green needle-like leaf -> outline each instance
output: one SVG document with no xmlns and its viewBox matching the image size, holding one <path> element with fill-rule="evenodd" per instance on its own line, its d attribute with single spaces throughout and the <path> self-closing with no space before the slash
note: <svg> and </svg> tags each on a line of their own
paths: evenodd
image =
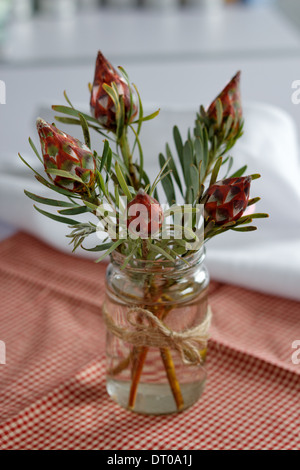
<svg viewBox="0 0 300 470">
<path fill-rule="evenodd" d="M 190 187 L 192 183 L 191 172 L 191 167 L 193 163 L 193 152 L 191 143 L 189 140 L 185 142 L 183 149 L 183 170 L 186 186 L 188 188 Z"/>
<path fill-rule="evenodd" d="M 96 252 L 100 251 L 104 251 L 112 247 L 113 243 L 114 242 L 110 242 L 108 243 L 103 243 L 102 245 L 98 245 L 92 248 L 86 248 L 82 246 L 82 247 L 85 251 Z"/>
<path fill-rule="evenodd" d="M 83 114 L 79 113 L 79 117 L 83 133 L 85 143 L 89 149 L 90 147 L 91 149 L 91 143 L 89 130 L 87 122 Z"/>
<path fill-rule="evenodd" d="M 125 108 L 124 97 L 123 95 L 119 95 L 119 105 L 116 111 L 117 128 L 116 133 L 118 140 L 122 138 L 124 132 L 125 120 Z"/>
<path fill-rule="evenodd" d="M 35 173 L 35 178 L 41 183 L 47 187 L 59 193 L 67 196 L 76 198 L 77 196 L 72 193 L 72 192 L 56 186 L 52 184 L 48 181 L 42 176 L 33 168 L 32 168 L 26 160 L 19 154 L 18 154 L 23 163 Z"/>
<path fill-rule="evenodd" d="M 99 171 L 96 171 L 96 174 L 97 178 L 100 188 L 105 196 L 108 201 L 109 199 L 109 194 L 102 175 Z"/>
<path fill-rule="evenodd" d="M 174 187 L 172 179 L 169 172 L 169 174 L 163 175 L 160 179 L 162 185 L 167 198 L 168 203 L 170 206 L 175 203 L 176 199 Z M 166 160 L 162 154 L 159 155 L 159 160 L 160 166 L 161 168 L 165 168 Z"/>
<path fill-rule="evenodd" d="M 109 174 L 111 169 L 112 159 L 112 151 L 110 147 L 109 147 L 107 155 L 107 160 L 106 165 L 107 173 Z"/>
<path fill-rule="evenodd" d="M 143 176 L 144 170 L 144 159 L 142 146 L 137 132 L 135 130 L 131 124 L 130 127 L 135 136 L 135 141 L 133 146 L 132 153 L 133 154 L 136 144 L 138 145 L 139 155 L 139 178 L 141 182 Z"/>
<path fill-rule="evenodd" d="M 133 108 L 134 104 L 133 99 L 132 88 L 130 83 L 130 79 L 129 76 L 125 70 L 122 66 L 120 66 L 118 67 L 123 75 L 128 86 L 130 97 L 130 108 L 128 114 L 128 118 L 132 116 Z"/>
<path fill-rule="evenodd" d="M 99 168 L 100 173 L 102 171 L 104 167 L 108 156 L 109 148 L 109 144 L 107 140 L 105 140 L 104 143 L 102 155 L 100 165 L 100 170 Z"/>
<path fill-rule="evenodd" d="M 161 153 L 163 160 L 164 158 L 164 162 L 160 170 L 153 183 L 149 192 L 150 197 L 154 191 L 155 190 L 157 185 L 161 179 L 164 171 L 167 166 L 168 166 L 169 162 L 169 160 L 165 160 L 163 155 Z"/>
<path fill-rule="evenodd" d="M 176 165 L 171 152 L 170 148 L 168 144 L 166 144 L 166 151 L 167 159 L 169 159 L 169 166 L 172 172 L 174 178 L 182 195 L 183 195 L 183 191 L 181 182 L 177 169 Z"/>
<path fill-rule="evenodd" d="M 219 157 L 216 162 L 212 172 L 210 181 L 209 186 L 212 186 L 217 180 L 219 171 L 222 164 L 222 157 Z"/>
<path fill-rule="evenodd" d="M 198 194 L 199 188 L 199 173 L 195 165 L 193 164 L 191 167 L 190 171 L 191 177 L 192 186 L 194 194 Z"/>
<path fill-rule="evenodd" d="M 84 184 L 83 180 L 79 177 L 78 176 L 64 170 L 55 169 L 53 168 L 49 168 L 48 170 L 47 168 L 47 173 L 53 174 L 57 176 L 59 176 L 76 181 L 81 183 Z"/>
<path fill-rule="evenodd" d="M 208 149 L 209 141 L 208 134 L 206 129 L 204 126 L 203 131 L 203 161 L 205 166 L 205 170 L 207 168 L 209 157 L 209 147 Z"/>
<path fill-rule="evenodd" d="M 29 143 L 33 150 L 40 162 L 44 165 L 43 159 L 40 157 L 39 153 L 36 148 L 31 138 L 29 136 Z"/>
<path fill-rule="evenodd" d="M 237 227 L 236 228 L 234 227 L 230 229 L 238 232 L 248 232 L 257 230 L 257 227 L 253 226 L 247 226 L 243 227 Z"/>
<path fill-rule="evenodd" d="M 44 178 L 40 175 L 36 174 L 35 177 L 39 182 L 48 188 L 60 194 L 77 199 L 80 197 L 70 191 L 64 189 L 54 185 L 49 182 Z"/>
<path fill-rule="evenodd" d="M 120 199 L 119 190 L 117 185 L 114 186 L 115 199 L 115 203 L 117 208 L 120 209 Z"/>
<path fill-rule="evenodd" d="M 230 131 L 233 126 L 232 127 L 233 123 L 233 118 L 230 114 L 227 118 L 225 126 L 224 139 L 226 139 L 227 138 Z"/>
<path fill-rule="evenodd" d="M 268 218 L 269 216 L 269 214 L 265 213 L 256 213 L 252 214 L 249 216 L 253 219 Z"/>
<path fill-rule="evenodd" d="M 256 198 L 249 199 L 247 206 L 248 207 L 254 204 L 255 204 L 260 201 L 261 198 L 259 197 L 254 197 Z"/>
<path fill-rule="evenodd" d="M 179 130 L 177 126 L 174 126 L 173 131 L 173 136 L 177 152 L 182 169 L 184 172 L 184 167 L 183 148 L 183 144 L 181 136 Z"/>
<path fill-rule="evenodd" d="M 100 262 L 113 251 L 117 248 L 118 248 L 119 245 L 125 241 L 121 239 L 122 240 L 118 240 L 110 246 L 110 247 L 101 257 L 96 260 L 97 263 Z"/>
<path fill-rule="evenodd" d="M 54 214 L 44 211 L 36 206 L 35 204 L 34 207 L 38 212 L 39 212 L 47 217 L 56 221 L 70 225 L 76 225 L 81 223 L 73 219 L 71 219 L 64 217 L 58 216 Z"/>
<path fill-rule="evenodd" d="M 97 212 L 97 211 L 99 208 L 99 206 L 88 201 L 84 200 L 83 201 L 84 205 L 85 203 L 86 208 L 88 208 L 93 211 L 96 212 Z"/>
<path fill-rule="evenodd" d="M 245 165 L 231 175 L 230 178 L 235 178 L 240 177 L 244 174 L 247 169 L 247 165 Z"/>
<path fill-rule="evenodd" d="M 65 99 L 70 106 L 71 108 L 75 109 L 73 105 L 68 97 L 66 90 L 64 90 L 63 94 Z"/>
<path fill-rule="evenodd" d="M 99 122 L 94 118 L 93 117 L 86 114 L 71 107 L 59 105 L 53 105 L 52 108 L 54 111 L 77 117 L 78 119 L 79 117 L 79 113 L 88 121 L 95 123 L 99 126 Z"/>
<path fill-rule="evenodd" d="M 222 123 L 223 117 L 223 108 L 222 104 L 221 99 L 217 99 L 216 102 L 217 121 L 217 127 L 220 128 Z"/>
<path fill-rule="evenodd" d="M 138 89 L 134 83 L 133 86 L 136 92 L 138 97 L 139 109 L 139 113 L 137 130 L 136 132 L 138 136 L 140 133 L 141 128 L 144 116 L 143 111 L 143 105 L 140 94 L 138 90 Z M 135 146 L 134 144 L 133 151 Z"/>
<path fill-rule="evenodd" d="M 154 112 L 148 115 L 143 117 L 143 118 L 135 120 L 132 124 L 140 124 L 138 123 L 143 122 L 151 120 L 158 116 L 160 112 L 160 109 L 159 109 Z"/>
<path fill-rule="evenodd" d="M 115 169 L 117 178 L 121 188 L 122 188 L 123 192 L 128 199 L 130 201 L 132 198 L 132 196 L 126 182 L 118 162 L 116 162 L 115 165 Z"/>
<path fill-rule="evenodd" d="M 24 193 L 31 199 L 39 203 L 52 206 L 63 207 L 74 207 L 74 204 L 72 203 L 47 198 L 41 197 L 30 192 L 26 190 L 24 190 Z"/>
<path fill-rule="evenodd" d="M 226 179 L 227 177 L 227 176 L 229 173 L 232 167 L 234 161 L 232 156 L 228 157 L 228 164 L 227 171 L 225 177 Z M 224 165 L 224 160 L 223 163 Z"/>
<path fill-rule="evenodd" d="M 60 214 L 67 215 L 76 215 L 88 212 L 88 208 L 85 206 L 78 206 L 73 208 L 60 210 L 58 211 Z"/>
</svg>

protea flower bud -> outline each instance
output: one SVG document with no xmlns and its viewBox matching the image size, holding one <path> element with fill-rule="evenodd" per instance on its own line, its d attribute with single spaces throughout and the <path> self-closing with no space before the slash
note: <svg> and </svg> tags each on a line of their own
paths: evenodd
<svg viewBox="0 0 300 470">
<path fill-rule="evenodd" d="M 237 133 L 240 126 L 242 122 L 242 111 L 240 91 L 240 78 L 241 72 L 239 71 L 231 80 L 223 90 L 211 104 L 208 109 L 207 112 L 208 117 L 214 122 L 217 123 L 217 103 L 218 98 L 221 101 L 223 110 L 223 117 L 219 129 L 221 131 L 223 130 L 227 120 L 230 115 L 232 117 L 233 121 L 230 132 L 229 132 L 227 137 L 230 138 L 234 137 Z"/>
<path fill-rule="evenodd" d="M 130 232 L 141 238 L 146 238 L 159 232 L 163 222 L 164 217 L 162 209 L 158 201 L 144 192 L 144 190 L 140 189 L 136 196 L 128 205 L 127 227 Z"/>
<path fill-rule="evenodd" d="M 217 182 L 208 188 L 205 196 L 204 213 L 205 219 L 212 220 L 214 221 L 216 225 L 223 225 L 229 222 L 235 221 L 241 217 L 247 206 L 249 198 L 251 180 L 251 176 L 245 176 L 247 177 L 229 178 Z"/>
<path fill-rule="evenodd" d="M 40 139 L 45 171 L 55 185 L 75 193 L 83 193 L 89 188 L 93 187 L 95 179 L 96 162 L 94 157 L 89 148 L 78 140 L 67 134 L 40 118 L 37 118 L 37 128 Z M 81 178 L 84 183 L 60 176 L 49 173 L 49 169 L 63 170 L 68 172 Z"/>
<path fill-rule="evenodd" d="M 115 105 L 112 99 L 103 88 L 103 85 L 106 84 L 110 86 L 114 82 L 118 90 L 119 96 L 122 95 L 124 100 L 125 116 L 125 124 L 129 123 L 137 113 L 137 107 L 134 93 L 133 98 L 132 109 L 130 109 L 131 105 L 130 100 L 130 89 L 124 78 L 119 74 L 99 50 L 96 61 L 95 73 L 90 102 L 91 113 L 103 126 L 109 130 L 115 131 L 117 126 Z"/>
</svg>

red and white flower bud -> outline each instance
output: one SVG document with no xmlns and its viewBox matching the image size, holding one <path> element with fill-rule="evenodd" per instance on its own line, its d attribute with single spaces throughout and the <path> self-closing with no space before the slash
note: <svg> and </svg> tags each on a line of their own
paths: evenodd
<svg viewBox="0 0 300 470">
<path fill-rule="evenodd" d="M 129 202 L 127 209 L 127 228 L 130 233 L 138 237 L 145 239 L 150 237 L 158 233 L 162 226 L 163 220 L 164 218 L 163 211 L 158 201 L 154 198 L 145 193 L 141 188 L 134 199 Z"/>
<path fill-rule="evenodd" d="M 223 110 L 223 118 L 219 130 L 223 129 L 229 116 L 231 116 L 233 120 L 232 126 L 230 131 L 228 135 L 228 139 L 234 137 L 237 133 L 239 128 L 242 123 L 242 110 L 240 88 L 240 78 L 241 72 L 239 71 L 231 80 L 222 91 L 210 105 L 207 111 L 208 116 L 212 122 L 217 122 L 217 107 L 216 103 L 218 99 L 221 101 Z"/>
<path fill-rule="evenodd" d="M 138 110 L 137 108 L 135 95 L 132 93 L 133 101 L 133 105 L 131 110 L 130 95 L 130 90 L 125 80 L 103 55 L 99 50 L 96 62 L 94 79 L 90 101 L 91 113 L 100 123 L 104 127 L 111 131 L 115 131 L 117 126 L 115 105 L 111 97 L 107 93 L 103 87 L 104 84 L 111 86 L 114 81 L 118 90 L 118 94 L 123 96 L 125 111 L 125 124 L 129 124 L 136 115 Z"/>
<path fill-rule="evenodd" d="M 216 225 L 222 225 L 239 219 L 243 214 L 247 207 L 250 192 L 251 176 L 245 176 L 247 177 L 231 178 L 221 180 L 208 188 L 205 196 L 204 213 L 205 219 L 209 221 L 213 220 Z"/>
<path fill-rule="evenodd" d="M 95 178 L 96 162 L 94 156 L 86 145 L 40 118 L 38 118 L 36 123 L 41 144 L 41 148 L 44 162 L 44 167 L 47 174 L 56 186 L 63 188 L 75 193 L 81 193 L 94 186 Z M 84 183 L 60 176 L 49 173 L 49 169 L 63 170 L 81 178 Z"/>
</svg>

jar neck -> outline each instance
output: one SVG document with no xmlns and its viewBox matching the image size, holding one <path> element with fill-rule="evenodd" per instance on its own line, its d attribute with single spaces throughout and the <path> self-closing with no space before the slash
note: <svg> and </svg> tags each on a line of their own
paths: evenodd
<svg viewBox="0 0 300 470">
<path fill-rule="evenodd" d="M 201 295 L 205 296 L 206 294 L 209 282 L 209 276 L 204 264 L 205 250 L 201 250 L 186 257 L 184 262 L 183 257 L 173 262 L 163 260 L 159 261 L 154 261 L 136 260 L 133 265 L 131 264 L 123 268 L 125 257 L 118 253 L 113 253 L 106 274 L 107 296 L 117 303 L 142 305 L 147 305 L 154 308 L 160 303 L 167 304 L 172 306 L 193 301 Z"/>
<path fill-rule="evenodd" d="M 159 275 L 159 273 L 166 275 L 170 274 L 171 277 L 174 273 L 179 273 L 182 275 L 198 267 L 204 262 L 205 256 L 205 247 L 202 247 L 200 250 L 187 256 L 178 258 L 173 262 L 169 260 L 148 260 L 136 259 L 131 262 L 131 264 L 122 269 L 125 261 L 125 256 L 117 252 L 113 252 L 110 256 L 111 262 L 115 268 L 126 271 L 126 274 L 130 274 L 135 275 L 141 273 L 150 275 L 152 274 Z"/>
</svg>

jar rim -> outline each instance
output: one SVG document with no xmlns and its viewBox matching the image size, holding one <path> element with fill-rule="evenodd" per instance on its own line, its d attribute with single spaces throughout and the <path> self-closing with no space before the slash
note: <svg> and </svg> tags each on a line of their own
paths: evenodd
<svg viewBox="0 0 300 470">
<path fill-rule="evenodd" d="M 175 270 L 180 270 L 181 271 L 192 268 L 196 265 L 201 264 L 204 260 L 206 252 L 204 245 L 199 250 L 191 253 L 185 257 L 180 256 L 174 261 L 164 259 L 152 260 L 134 259 L 131 264 L 126 265 L 126 271 L 138 272 L 141 271 L 145 272 L 145 269 L 148 273 L 155 272 L 171 272 Z M 111 262 L 117 266 L 122 267 L 125 261 L 126 256 L 117 251 L 113 251 L 110 255 Z"/>
</svg>

